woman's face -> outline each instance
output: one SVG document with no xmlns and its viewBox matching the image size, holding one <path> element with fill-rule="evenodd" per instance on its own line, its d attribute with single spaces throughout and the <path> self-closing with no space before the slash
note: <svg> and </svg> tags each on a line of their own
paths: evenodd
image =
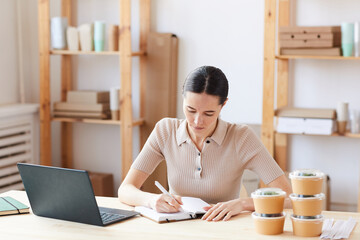
<svg viewBox="0 0 360 240">
<path fill-rule="evenodd" d="M 184 98 L 183 105 L 183 109 L 188 125 L 188 130 L 191 136 L 203 138 L 210 136 L 213 132 L 215 128 L 217 123 L 217 119 L 224 104 L 222 105 L 219 104 L 219 97 L 217 96 L 209 95 L 205 93 L 200 93 L 186 92 Z"/>
</svg>

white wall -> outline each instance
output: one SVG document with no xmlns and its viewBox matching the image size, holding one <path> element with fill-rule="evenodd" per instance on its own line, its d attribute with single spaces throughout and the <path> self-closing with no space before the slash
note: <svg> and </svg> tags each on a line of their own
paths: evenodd
<svg viewBox="0 0 360 240">
<path fill-rule="evenodd" d="M 222 118 L 231 122 L 261 123 L 262 105 L 262 76 L 263 62 L 264 0 L 152 0 L 152 27 L 155 31 L 176 33 L 179 38 L 179 69 L 178 116 L 182 118 L 181 103 L 181 87 L 186 75 L 193 69 L 202 65 L 213 65 L 222 68 L 230 82 L 229 102 L 222 112 Z M 359 140 L 339 137 L 330 138 L 322 137 L 292 136 L 290 140 L 290 170 L 306 167 L 319 168 L 331 176 L 331 201 L 340 203 L 356 204 L 359 178 Z M 295 81 L 290 87 L 290 101 L 297 107 L 334 107 L 338 101 L 348 100 L 352 107 L 360 108 L 360 102 L 357 97 L 360 81 L 356 81 L 360 75 L 357 61 L 336 61 L 296 60 L 291 62 L 291 79 Z M 75 167 L 94 171 L 113 172 L 115 179 L 115 188 L 120 184 L 120 151 L 119 128 L 115 126 L 104 126 L 81 124 L 74 124 L 74 151 Z M 360 20 L 356 14 L 360 11 L 360 2 L 355 0 L 342 1 L 338 0 L 302 0 L 297 2 L 298 8 L 295 21 L 301 25 L 338 25 L 343 21 Z M 119 76 L 118 59 L 113 56 L 78 56 L 74 63 L 77 67 L 74 75 L 79 89 L 105 89 L 118 83 Z M 27 80 L 27 84 L 32 87 L 27 96 L 28 101 L 38 101 L 38 77 L 36 0 L 23 1 L 23 7 L 30 7 L 24 29 L 31 29 L 22 40 L 32 42 L 24 68 L 31 78 Z M 79 1 L 78 24 L 101 19 L 111 23 L 118 23 L 118 0 L 99 0 Z M 51 59 L 52 73 L 52 92 L 53 100 L 59 100 L 60 70 L 58 66 L 60 58 L 52 55 Z M 60 161 L 58 124 L 53 123 L 53 159 L 57 165 Z M 6 82 L 6 92 L 0 87 L 0 103 L 4 103 L 3 94 L 8 94 L 8 101 L 14 101 L 16 86 L 11 82 Z M 12 64 L 5 69 L 14 69 L 15 74 L 6 77 L 16 79 L 16 55 L 10 53 L 5 56 L 0 54 L 0 69 L 5 59 Z M 15 7 L 11 0 L 7 0 L 4 8 L 0 9 L 0 18 L 11 19 Z M 135 6 L 132 31 L 136 34 L 132 48 L 137 49 L 138 35 L 137 12 Z M 137 73 L 138 61 L 134 58 L 134 100 L 138 102 L 137 81 Z M 6 27 L 10 39 L 6 40 L 16 52 L 14 32 L 11 27 Z M 52 1 L 52 16 L 59 15 L 59 1 Z M 138 150 L 138 146 L 134 146 L 134 158 Z M 5 80 L 1 76 L 0 81 L 2 87 Z M 135 103 L 134 110 L 137 115 L 138 109 Z"/>
<path fill-rule="evenodd" d="M 357 202 L 359 179 L 360 140 L 340 137 L 329 138 L 327 137 L 316 137 L 294 136 L 291 137 L 290 158 L 290 165 L 291 169 L 303 167 L 312 167 L 320 169 L 330 175 L 331 181 L 331 201 L 335 210 L 340 207 L 337 203 L 352 205 L 347 209 L 356 210 L 355 205 Z M 314 107 L 335 108 L 338 101 L 345 101 L 349 102 L 351 108 L 360 109 L 359 88 L 360 90 L 360 70 L 358 61 L 338 61 L 326 60 L 322 61 L 310 60 L 297 60 L 292 63 L 291 68 L 295 71 L 291 78 L 294 81 L 291 87 L 293 106 L 304 107 Z M 360 12 L 360 2 L 355 0 L 347 1 L 335 0 L 331 1 L 321 0 L 314 1 L 308 0 L 297 1 L 297 11 L 294 21 L 299 25 L 339 25 L 344 21 L 360 21 L 359 10 Z"/>
<path fill-rule="evenodd" d="M 17 33 L 17 22 L 16 1 L 10 0 L 4 0 L 1 2 L 0 15 L 0 29 L 1 33 L 0 46 L 0 104 L 4 104 L 15 103 L 19 101 L 18 82 L 18 53 L 17 49 L 18 44 Z"/>
</svg>

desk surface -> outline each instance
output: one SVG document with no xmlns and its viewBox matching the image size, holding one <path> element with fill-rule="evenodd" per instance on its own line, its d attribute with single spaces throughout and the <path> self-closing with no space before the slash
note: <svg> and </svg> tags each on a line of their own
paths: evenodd
<svg viewBox="0 0 360 240">
<path fill-rule="evenodd" d="M 96 239 L 114 239 L 118 240 L 127 239 L 140 239 L 144 240 L 159 239 L 304 239 L 306 238 L 294 236 L 292 232 L 292 226 L 290 218 L 287 216 L 284 229 L 284 233 L 280 235 L 270 236 L 260 235 L 255 232 L 253 222 L 250 213 L 241 214 L 226 222 L 207 222 L 199 219 L 169 223 L 159 224 L 139 216 L 105 227 L 101 227 L 59 220 L 41 217 L 35 215 L 31 213 L 22 215 L 0 216 L 0 233 L 1 239 L 28 239 L 26 240 L 34 239 L 38 240 L 45 239 L 75 239 L 73 240 L 85 239 L 89 240 Z M 326 218 L 343 219 L 348 219 L 350 216 L 356 219 L 358 223 L 351 236 L 350 239 L 360 239 L 360 213 L 334 212 L 324 211 L 323 214 Z M 117 198 L 101 197 L 97 197 L 98 206 L 127 209 L 133 209 L 130 207 L 120 203 Z M 22 191 L 10 191 L 0 195 L 3 196 L 11 196 L 29 205 L 27 198 L 26 193 Z M 305 239 L 320 239 L 317 237 Z"/>
</svg>

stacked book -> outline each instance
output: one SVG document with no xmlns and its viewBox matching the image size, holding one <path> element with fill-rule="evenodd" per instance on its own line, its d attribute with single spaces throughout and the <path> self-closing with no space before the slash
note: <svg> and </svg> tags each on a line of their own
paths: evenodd
<svg viewBox="0 0 360 240">
<path fill-rule="evenodd" d="M 67 102 L 54 102 L 54 117 L 80 118 L 104 119 L 108 119 L 110 116 L 110 105 L 109 101 L 110 99 L 109 95 L 109 91 L 67 91 Z"/>
<path fill-rule="evenodd" d="M 275 113 L 278 118 L 277 121 L 277 132 L 282 133 L 305 134 L 326 135 L 330 135 L 336 132 L 336 109 L 320 109 L 298 108 L 294 108 L 286 107 L 278 109 Z"/>
<path fill-rule="evenodd" d="M 285 27 L 280 27 L 279 31 L 279 35 L 280 55 L 293 55 L 334 56 L 341 56 L 341 27 L 339 26 L 308 27 L 290 26 Z"/>
</svg>

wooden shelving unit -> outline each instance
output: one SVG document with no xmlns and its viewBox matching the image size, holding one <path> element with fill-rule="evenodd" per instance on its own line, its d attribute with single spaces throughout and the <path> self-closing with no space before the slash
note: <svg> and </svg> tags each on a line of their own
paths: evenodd
<svg viewBox="0 0 360 240">
<path fill-rule="evenodd" d="M 119 42 L 120 52 L 88 52 L 61 50 L 51 50 L 50 45 L 50 0 L 38 0 L 39 45 L 40 65 L 40 162 L 44 165 L 51 165 L 51 121 L 57 121 L 61 122 L 61 135 L 62 167 L 72 167 L 72 123 L 76 123 L 111 124 L 120 126 L 121 144 L 122 177 L 124 178 L 132 163 L 133 127 L 142 126 L 145 124 L 144 115 L 145 98 L 146 58 L 147 37 L 150 31 L 150 0 L 140 0 L 140 9 L 139 13 L 140 21 L 140 52 L 132 52 L 131 41 L 131 0 L 119 0 L 120 11 L 119 27 L 121 31 Z M 120 101 L 121 115 L 120 121 L 86 119 L 64 118 L 53 118 L 51 115 L 50 80 L 50 55 L 61 55 L 61 101 L 66 101 L 66 95 L 67 91 L 71 90 L 73 85 L 72 72 L 72 56 L 81 55 L 111 55 L 118 56 L 120 60 L 120 75 L 121 97 Z M 140 57 L 140 119 L 133 119 L 132 106 L 132 78 L 131 74 L 132 70 L 132 57 Z M 73 19 L 74 5 L 74 1 L 70 0 L 62 0 L 61 5 L 61 15 L 68 18 L 68 25 L 77 26 Z M 141 131 L 141 139 L 147 139 Z M 141 140 L 141 147 L 144 142 Z"/>
<path fill-rule="evenodd" d="M 277 36 L 276 29 L 281 26 L 288 26 L 290 23 L 290 4 L 291 0 L 283 0 L 279 1 L 273 0 L 265 0 L 265 25 L 264 65 L 263 88 L 263 113 L 261 137 L 263 143 L 278 163 L 281 168 L 285 171 L 287 170 L 287 136 L 296 134 L 285 134 L 276 132 L 274 126 L 275 109 L 283 107 L 288 105 L 288 94 L 289 72 L 289 61 L 299 59 L 334 60 L 360 60 L 360 57 L 326 56 L 308 56 L 286 55 L 279 55 L 279 49 L 276 49 Z M 341 135 L 334 133 L 328 137 L 339 137 L 360 138 L 360 134 L 354 134 L 348 133 Z M 359 188 L 358 207 L 358 211 L 360 211 L 360 190 Z M 319 135 L 306 135 L 309 136 L 321 136 Z M 277 76 L 276 82 L 275 75 Z"/>
</svg>

